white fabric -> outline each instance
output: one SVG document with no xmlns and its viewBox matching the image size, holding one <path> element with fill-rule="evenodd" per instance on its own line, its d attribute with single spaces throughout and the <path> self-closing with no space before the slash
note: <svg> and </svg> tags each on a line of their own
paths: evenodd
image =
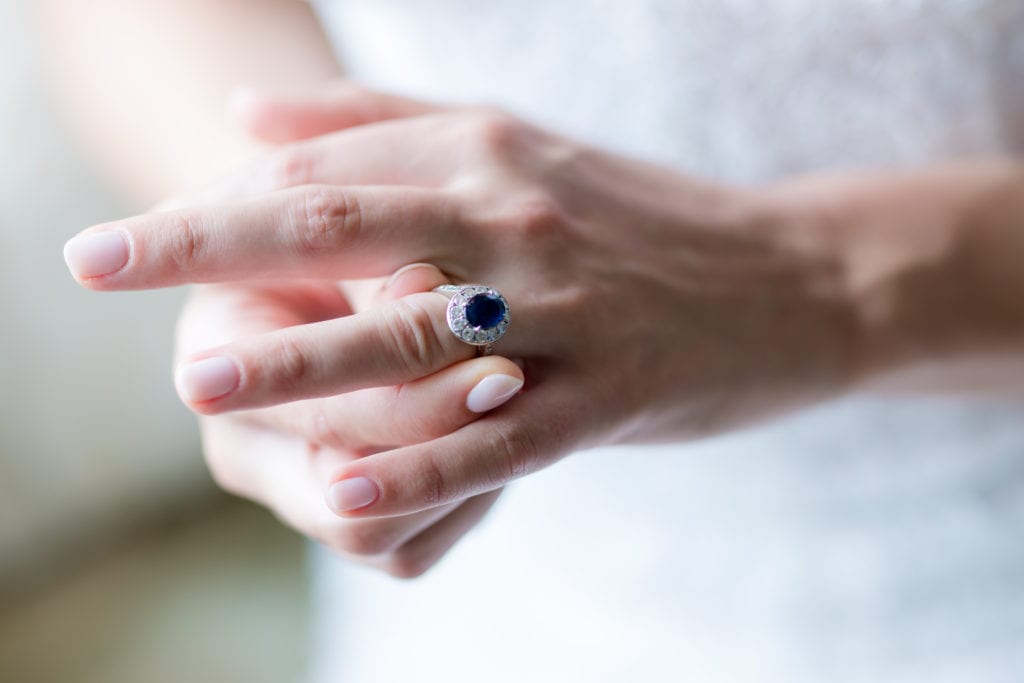
<svg viewBox="0 0 1024 683">
<path fill-rule="evenodd" d="M 405 584 L 317 553 L 317 680 L 353 683 L 403 681 L 701 681 L 1007 683 L 1024 679 L 1024 405 L 932 400 L 860 399 L 832 403 L 773 425 L 696 444 L 583 452 L 511 486 L 490 517 L 425 578 Z M 567 0 L 346 0 L 319 5 L 323 19 L 351 73 L 371 85 L 437 100 L 497 103 L 543 125 L 615 150 L 729 181 L 761 180 L 831 167 L 913 165 L 950 157 L 1007 152 L 1024 140 L 1024 4 L 1017 0 L 633 0 L 626 2 Z"/>
</svg>

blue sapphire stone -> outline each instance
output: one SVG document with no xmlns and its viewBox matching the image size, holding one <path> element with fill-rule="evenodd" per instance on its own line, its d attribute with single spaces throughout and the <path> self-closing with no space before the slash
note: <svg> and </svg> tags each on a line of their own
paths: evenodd
<svg viewBox="0 0 1024 683">
<path fill-rule="evenodd" d="M 502 320 L 506 312 L 505 303 L 498 297 L 491 294 L 484 293 L 476 295 L 469 300 L 465 310 L 468 323 L 475 327 L 487 329 L 497 326 Z"/>
</svg>

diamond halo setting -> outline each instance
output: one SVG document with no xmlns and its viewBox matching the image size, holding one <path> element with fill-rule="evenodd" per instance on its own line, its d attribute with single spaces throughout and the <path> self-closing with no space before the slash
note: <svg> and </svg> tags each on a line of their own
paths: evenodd
<svg viewBox="0 0 1024 683">
<path fill-rule="evenodd" d="M 502 337 L 507 330 L 510 321 L 509 304 L 497 290 L 483 285 L 443 285 L 435 290 L 451 296 L 446 313 L 448 327 L 461 341 L 476 346 L 489 346 Z"/>
</svg>

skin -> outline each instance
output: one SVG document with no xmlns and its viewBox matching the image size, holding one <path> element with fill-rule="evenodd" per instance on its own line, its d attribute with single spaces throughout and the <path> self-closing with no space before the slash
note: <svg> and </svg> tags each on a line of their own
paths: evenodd
<svg viewBox="0 0 1024 683">
<path fill-rule="evenodd" d="M 1024 206 L 1024 171 L 1011 161 L 974 161 L 915 171 L 835 174 L 746 188 L 715 184 L 610 154 L 558 137 L 490 108 L 438 106 L 337 83 L 283 93 L 250 93 L 236 103 L 236 119 L 248 132 L 284 146 L 201 191 L 166 203 L 164 210 L 89 228 L 84 234 L 116 232 L 131 242 L 128 262 L 113 274 L 76 276 L 88 288 L 103 291 L 199 284 L 178 325 L 179 367 L 206 358 L 228 358 L 240 374 L 230 391 L 211 400 L 185 401 L 200 415 L 210 469 L 225 488 L 261 501 L 297 528 L 362 561 L 401 577 L 423 573 L 484 515 L 504 484 L 551 464 L 570 452 L 593 446 L 696 438 L 764 420 L 850 391 L 981 388 L 1019 388 L 1024 311 L 1015 294 L 1023 284 L 1016 264 Z M 443 326 L 444 297 L 428 290 L 443 281 L 488 283 L 502 291 L 512 304 L 513 323 L 497 351 L 507 357 L 478 359 Z M 494 372 L 527 378 L 524 393 L 480 419 L 465 408 L 465 396 L 478 378 Z M 323 498 L 334 482 L 366 477 L 379 493 L 371 505 L 332 511 Z"/>
<path fill-rule="evenodd" d="M 290 89 L 338 78 L 343 73 L 314 15 L 306 3 L 288 0 L 112 0 L 40 0 L 33 4 L 55 95 L 86 151 L 128 202 L 139 209 L 186 196 L 199 202 L 210 185 L 230 170 L 267 153 L 272 144 L 321 133 L 359 120 L 342 121 L 321 106 L 297 113 L 287 98 L 257 114 L 259 120 L 244 120 L 246 96 L 238 86 L 287 84 Z M 483 516 L 482 503 L 496 496 L 485 496 L 450 523 L 440 518 L 436 532 L 421 518 L 412 520 L 404 534 L 394 532 L 395 522 L 375 523 L 339 519 L 323 503 L 324 476 L 294 463 L 305 463 L 311 450 L 319 450 L 318 462 L 344 462 L 358 454 L 320 448 L 268 425 L 259 430 L 249 421 L 226 416 L 201 420 L 205 455 L 215 478 L 223 487 L 267 505 L 279 516 L 341 554 L 401 577 L 420 574 L 455 541 L 448 541 L 466 519 Z M 260 304 L 239 286 L 237 304 L 257 317 L 275 302 Z M 242 482 L 274 481 L 276 485 L 241 488 Z M 295 311 L 279 310 L 280 320 L 294 320 Z M 205 291 L 195 291 L 194 301 L 205 301 Z M 218 332 L 224 339 L 241 327 Z"/>
<path fill-rule="evenodd" d="M 226 104 L 233 89 L 245 84 L 304 86 L 340 77 L 342 72 L 308 4 L 291 0 L 72 0 L 40 0 L 31 3 L 37 14 L 40 42 L 58 99 L 67 113 L 66 119 L 96 163 L 130 202 L 141 209 L 172 196 L 204 188 L 235 166 L 265 151 L 266 146 L 251 139 L 228 115 Z"/>
</svg>

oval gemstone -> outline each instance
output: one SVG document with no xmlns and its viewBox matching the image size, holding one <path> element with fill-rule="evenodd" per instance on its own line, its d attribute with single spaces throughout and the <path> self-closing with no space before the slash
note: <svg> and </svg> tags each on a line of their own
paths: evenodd
<svg viewBox="0 0 1024 683">
<path fill-rule="evenodd" d="M 503 318 L 506 312 L 504 303 L 499 297 L 485 293 L 472 296 L 466 307 L 466 318 L 468 323 L 474 327 L 489 328 L 497 326 Z"/>
</svg>

